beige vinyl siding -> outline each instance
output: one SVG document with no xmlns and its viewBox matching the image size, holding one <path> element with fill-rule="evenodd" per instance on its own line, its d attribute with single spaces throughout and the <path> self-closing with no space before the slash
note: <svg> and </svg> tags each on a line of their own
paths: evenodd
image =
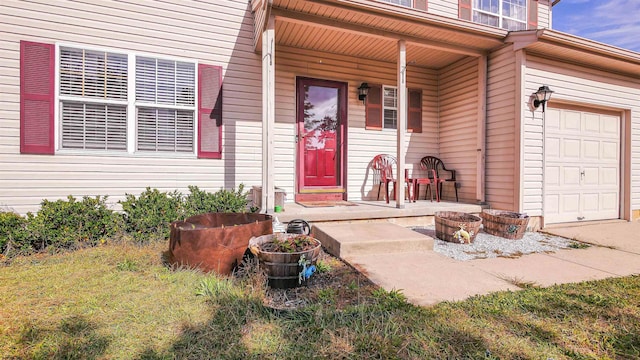
<svg viewBox="0 0 640 360">
<path fill-rule="evenodd" d="M 261 150 L 261 75 L 260 56 L 253 51 L 253 20 L 247 1 L 153 2 L 126 1 L 112 2 L 55 2 L 40 0 L 30 2 L 5 0 L 0 5 L 0 126 L 0 203 L 22 213 L 35 211 L 43 198 L 53 199 L 74 196 L 110 194 L 109 203 L 123 199 L 125 193 L 139 193 L 149 186 L 168 191 L 176 189 L 186 192 L 189 184 L 209 190 L 236 187 L 243 182 L 247 187 L 260 184 Z M 198 159 L 191 157 L 122 155 L 57 154 L 53 156 L 19 155 L 19 44 L 20 40 L 50 43 L 59 43 L 121 51 L 130 51 L 158 57 L 166 56 L 222 66 L 224 70 L 223 158 L 218 160 Z M 216 14 L 214 21 L 206 14 Z"/>
<path fill-rule="evenodd" d="M 554 102 L 566 103 L 578 106 L 582 105 L 596 112 L 598 108 L 611 111 L 616 110 L 621 113 L 626 110 L 630 110 L 631 114 L 630 154 L 626 154 L 623 148 L 622 157 L 631 156 L 630 182 L 631 190 L 625 197 L 629 201 L 632 209 L 640 209 L 640 79 L 606 73 L 598 70 L 554 62 L 530 55 L 527 60 L 525 92 L 522 96 L 522 102 L 528 101 L 529 95 L 534 92 L 543 84 L 547 85 L 555 91 L 550 103 L 552 107 Z M 533 114 L 526 109 L 525 113 L 525 144 L 524 148 L 525 156 L 525 180 L 524 184 L 525 202 L 525 209 L 534 215 L 540 215 L 542 211 L 543 186 L 541 177 L 543 166 L 539 149 L 543 141 L 543 135 L 541 125 L 541 114 L 539 110 Z M 625 174 L 625 169 L 621 164 L 621 173 Z M 621 129 L 625 129 L 624 124 Z"/>
<path fill-rule="evenodd" d="M 538 28 L 542 28 L 551 29 L 552 27 L 552 16 L 551 5 L 550 1 L 544 0 L 538 0 Z"/>
<path fill-rule="evenodd" d="M 268 1 L 264 0 L 259 0 L 257 1 L 251 1 L 252 6 L 252 10 L 254 14 L 254 47 L 258 48 L 258 42 L 261 37 L 264 28 L 267 21 L 268 21 L 267 16 Z"/>
<path fill-rule="evenodd" d="M 459 193 L 460 201 L 472 202 L 476 200 L 477 165 L 476 160 L 477 138 L 477 122 L 481 120 L 478 111 L 478 59 L 468 58 L 457 62 L 443 69 L 439 75 L 440 93 L 440 146 L 439 157 L 449 169 L 456 169 L 456 177 L 461 186 Z M 454 186 L 444 186 L 443 191 L 443 197 L 450 199 L 455 199 Z"/>
<path fill-rule="evenodd" d="M 508 210 L 516 210 L 515 187 L 515 171 L 514 166 L 516 162 L 515 145 L 515 121 L 514 117 L 515 111 L 515 57 L 512 46 L 508 46 L 490 54 L 488 61 L 487 102 L 486 177 L 486 200 L 492 208 Z"/>
<path fill-rule="evenodd" d="M 428 12 L 431 13 L 457 19 L 459 17 L 458 0 L 428 0 Z M 551 28 L 551 6 L 550 1 L 544 0 L 538 0 L 538 28 Z"/>
<path fill-rule="evenodd" d="M 276 147 L 276 159 L 283 162 L 283 166 L 277 168 L 275 185 L 284 188 L 291 200 L 295 189 L 296 146 L 293 140 L 295 133 L 295 76 L 300 76 L 344 82 L 348 83 L 347 185 L 348 196 L 349 200 L 375 199 L 374 184 L 368 166 L 373 157 L 380 153 L 396 154 L 396 131 L 387 129 L 381 131 L 365 130 L 365 107 L 357 96 L 357 88 L 362 82 L 396 86 L 397 69 L 395 64 L 295 48 L 276 47 L 276 126 L 277 136 L 287 139 Z M 421 69 L 409 66 L 407 74 L 408 88 L 421 88 L 423 92 L 423 133 L 407 133 L 406 138 L 406 162 L 408 169 L 417 165 L 421 157 L 427 154 L 437 152 L 437 95 L 436 71 Z"/>
<path fill-rule="evenodd" d="M 428 0 L 428 12 L 433 14 L 440 15 L 452 18 L 458 18 L 458 0 Z"/>
</svg>

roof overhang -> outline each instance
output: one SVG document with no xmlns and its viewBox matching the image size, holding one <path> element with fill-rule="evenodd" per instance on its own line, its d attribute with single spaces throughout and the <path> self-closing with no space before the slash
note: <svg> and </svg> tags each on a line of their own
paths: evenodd
<svg viewBox="0 0 640 360">
<path fill-rule="evenodd" d="M 536 54 L 556 60 L 573 64 L 579 64 L 605 71 L 618 73 L 640 79 L 640 53 L 587 39 L 565 33 L 547 29 L 513 32 L 506 37 L 505 42 L 513 44 L 515 50 L 526 49 L 528 53 Z"/>
<path fill-rule="evenodd" d="M 397 41 L 406 40 L 408 59 L 414 65 L 437 69 L 469 56 L 476 57 L 489 53 L 493 49 L 503 46 L 503 41 L 508 32 L 505 30 L 471 22 L 428 13 L 423 11 L 387 3 L 360 0 L 252 0 L 252 7 L 256 26 L 255 41 L 256 51 L 261 52 L 261 42 L 259 38 L 266 23 L 267 13 L 275 17 L 276 45 L 315 50 L 322 52 L 390 62 L 395 62 L 397 55 Z"/>
</svg>

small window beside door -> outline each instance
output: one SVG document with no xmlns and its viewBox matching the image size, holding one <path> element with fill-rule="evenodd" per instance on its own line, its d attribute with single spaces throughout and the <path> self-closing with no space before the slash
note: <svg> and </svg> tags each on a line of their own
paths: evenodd
<svg viewBox="0 0 640 360">
<path fill-rule="evenodd" d="M 366 129 L 372 130 L 393 129 L 397 129 L 398 115 L 397 87 L 380 85 L 371 85 L 366 100 Z M 410 132 L 416 132 L 418 133 L 422 131 L 422 91 L 419 89 L 408 89 L 408 113 L 407 130 Z"/>
</svg>

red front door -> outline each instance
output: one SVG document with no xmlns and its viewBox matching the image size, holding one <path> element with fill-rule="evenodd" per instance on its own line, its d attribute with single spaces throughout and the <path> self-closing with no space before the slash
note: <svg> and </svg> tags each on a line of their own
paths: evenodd
<svg viewBox="0 0 640 360">
<path fill-rule="evenodd" d="M 343 178 L 344 140 L 344 123 L 346 118 L 347 83 L 297 77 L 297 126 L 298 158 L 298 189 L 297 200 L 345 199 L 345 195 Z"/>
</svg>

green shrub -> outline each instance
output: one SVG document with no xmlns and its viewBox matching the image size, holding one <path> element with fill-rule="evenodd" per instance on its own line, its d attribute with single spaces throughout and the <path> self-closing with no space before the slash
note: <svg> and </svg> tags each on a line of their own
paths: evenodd
<svg viewBox="0 0 640 360">
<path fill-rule="evenodd" d="M 67 200 L 59 200 L 55 201 L 43 200 L 40 209 L 35 216 L 31 213 L 27 214 L 27 228 L 33 237 L 33 246 L 38 250 L 50 247 L 71 249 L 94 245 L 115 235 L 120 227 L 119 217 L 111 210 L 106 207 L 106 197 L 83 197 L 82 201 L 78 201 L 72 196 L 68 196 Z"/>
<path fill-rule="evenodd" d="M 30 252 L 31 248 L 31 239 L 29 231 L 27 229 L 27 220 L 23 217 L 13 212 L 4 212 L 0 211 L 0 253 L 9 256 L 13 255 L 15 252 L 24 253 Z"/>
<path fill-rule="evenodd" d="M 137 242 L 145 242 L 151 240 L 164 240 L 168 238 L 170 230 L 170 223 L 184 217 L 182 196 L 177 190 L 169 193 L 147 187 L 146 190 L 137 197 L 131 194 L 126 194 L 126 200 L 119 201 L 124 212 L 123 216 L 126 230 Z"/>
<path fill-rule="evenodd" d="M 248 193 L 244 192 L 244 185 L 240 184 L 237 191 L 221 189 L 215 193 L 211 193 L 206 191 L 201 190 L 196 186 L 189 186 L 190 194 L 184 198 L 185 217 L 187 217 L 199 214 L 213 212 L 246 212 L 248 202 L 247 197 Z"/>
</svg>

